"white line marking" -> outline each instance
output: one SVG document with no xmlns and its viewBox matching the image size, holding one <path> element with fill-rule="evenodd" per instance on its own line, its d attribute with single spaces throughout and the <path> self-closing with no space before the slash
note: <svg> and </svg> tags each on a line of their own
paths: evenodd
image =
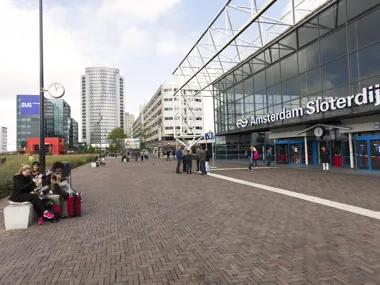
<svg viewBox="0 0 380 285">
<path fill-rule="evenodd" d="M 294 192 L 279 188 L 269 186 L 261 184 L 250 182 L 221 175 L 217 174 L 209 173 L 210 176 L 228 181 L 245 185 L 276 193 L 307 201 L 329 207 L 345 211 L 372 218 L 380 220 L 380 212 L 375 211 L 350 205 L 337 202 L 312 196 Z"/>
<path fill-rule="evenodd" d="M 216 169 L 212 169 L 215 171 L 220 171 L 235 170 L 247 170 L 248 172 L 248 168 L 220 168 Z M 253 171 L 260 169 L 275 169 L 278 167 L 256 167 L 258 168 L 253 168 L 252 172 Z"/>
</svg>

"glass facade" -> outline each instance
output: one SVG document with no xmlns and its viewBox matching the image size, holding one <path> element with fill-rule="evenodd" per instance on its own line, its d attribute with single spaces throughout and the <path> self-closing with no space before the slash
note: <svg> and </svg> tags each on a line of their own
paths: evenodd
<svg viewBox="0 0 380 285">
<path fill-rule="evenodd" d="M 263 124 L 249 125 L 243 129 L 237 126 L 238 119 L 258 117 L 279 113 L 283 110 L 304 109 L 308 101 L 328 101 L 332 98 L 344 97 L 362 92 L 363 88 L 380 84 L 380 33 L 375 32 L 380 23 L 380 2 L 376 0 L 361 1 L 353 0 L 341 0 L 320 9 L 299 26 L 292 29 L 262 50 L 258 51 L 242 65 L 222 77 L 213 85 L 216 135 L 220 137 L 216 141 L 216 158 L 235 159 L 242 155 L 249 144 L 256 145 L 252 135 L 262 134 L 264 138 L 263 144 L 272 144 L 273 142 L 265 138 L 268 131 L 274 128 L 331 120 L 379 111 L 379 107 L 372 104 L 358 106 L 354 104 L 350 107 L 332 111 L 321 112 L 317 114 L 293 117 L 286 120 L 278 120 Z M 280 146 L 279 152 L 290 152 L 286 159 L 291 159 L 291 149 Z M 246 137 L 250 137 L 249 143 Z M 301 146 L 293 146 L 297 149 Z"/>
</svg>

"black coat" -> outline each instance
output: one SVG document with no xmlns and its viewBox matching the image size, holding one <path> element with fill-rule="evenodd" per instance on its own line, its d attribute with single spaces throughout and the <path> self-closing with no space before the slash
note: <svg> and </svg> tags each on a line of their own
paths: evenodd
<svg viewBox="0 0 380 285">
<path fill-rule="evenodd" d="M 322 149 L 320 153 L 321 163 L 330 163 L 330 159 L 329 154 L 327 150 L 326 151 L 322 151 Z"/>
<path fill-rule="evenodd" d="M 25 176 L 22 174 L 18 174 L 13 177 L 13 190 L 12 194 L 10 198 L 11 201 L 17 201 L 20 194 L 30 193 L 30 192 L 34 191 L 35 185 L 33 181 L 31 176 Z"/>
<path fill-rule="evenodd" d="M 191 166 L 192 166 L 192 155 L 190 154 L 186 154 L 183 159 L 185 164 Z"/>
</svg>

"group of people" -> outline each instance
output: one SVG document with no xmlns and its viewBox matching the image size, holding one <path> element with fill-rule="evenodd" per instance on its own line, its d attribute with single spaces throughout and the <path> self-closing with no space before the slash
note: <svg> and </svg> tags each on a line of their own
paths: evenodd
<svg viewBox="0 0 380 285">
<path fill-rule="evenodd" d="M 182 167 L 183 173 L 192 174 L 192 167 L 193 155 L 191 154 L 191 150 L 187 150 L 186 148 L 182 149 L 183 148 L 179 145 L 175 153 L 175 154 L 177 161 L 176 173 L 181 175 L 181 165 L 182 163 Z M 209 170 L 208 163 L 211 155 L 205 147 L 198 146 L 196 152 L 197 170 L 195 171 L 200 172 L 201 172 L 201 175 L 206 175 Z M 170 157 L 169 154 L 168 157 Z"/>
<path fill-rule="evenodd" d="M 30 202 L 33 206 L 37 214 L 38 220 L 38 224 L 42 225 L 44 221 L 44 218 L 51 220 L 55 217 L 53 213 L 47 210 L 43 201 L 43 196 L 49 193 L 58 195 L 64 199 L 68 200 L 69 193 L 76 193 L 72 188 L 69 182 L 64 178 L 62 178 L 62 171 L 65 165 L 61 162 L 55 162 L 52 167 L 45 173 L 42 172 L 39 164 L 36 160 L 32 165 L 22 164 L 20 171 L 13 176 L 13 188 L 12 193 L 9 199 L 10 201 L 19 203 L 24 202 Z"/>
<path fill-rule="evenodd" d="M 245 152 L 245 156 L 247 157 L 249 162 L 248 167 L 249 170 L 252 170 L 252 167 L 257 167 L 257 162 L 259 159 L 259 153 L 255 146 L 250 146 L 248 150 Z M 270 166 L 272 161 L 272 147 L 269 147 L 266 152 L 265 155 L 265 161 L 267 166 Z"/>
<path fill-rule="evenodd" d="M 137 162 L 138 162 L 140 158 L 141 163 L 142 162 L 149 159 L 149 152 L 147 150 L 139 152 L 141 151 L 139 150 L 135 150 L 131 152 L 127 152 L 126 156 L 128 157 L 132 156 L 135 160 Z"/>
</svg>

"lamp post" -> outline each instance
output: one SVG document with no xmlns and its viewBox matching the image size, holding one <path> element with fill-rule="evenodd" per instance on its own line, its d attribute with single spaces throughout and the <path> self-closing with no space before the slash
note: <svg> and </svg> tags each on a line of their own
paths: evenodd
<svg viewBox="0 0 380 285">
<path fill-rule="evenodd" d="M 101 127 L 102 115 L 99 113 L 100 118 L 98 122 L 96 123 L 99 125 L 100 141 L 100 160 L 102 157 L 102 136 Z"/>
<path fill-rule="evenodd" d="M 45 169 L 45 151 L 44 136 L 45 138 L 44 129 L 44 92 L 45 94 L 44 85 L 44 68 L 43 45 L 43 5 L 42 0 L 40 0 L 39 3 L 39 34 L 40 56 L 40 141 L 39 160 L 40 164 L 43 169 Z"/>
<path fill-rule="evenodd" d="M 46 91 L 54 98 L 58 99 L 64 96 L 65 92 L 65 88 L 61 84 L 57 83 L 51 83 L 47 90 L 45 90 L 44 83 L 44 55 L 43 42 L 44 44 L 43 37 L 43 0 L 39 0 L 39 40 L 40 62 L 40 140 L 39 159 L 40 165 L 43 170 L 46 166 L 45 155 L 45 144 L 44 140 L 45 136 L 44 107 L 44 102 L 45 100 L 44 95 Z"/>
</svg>

